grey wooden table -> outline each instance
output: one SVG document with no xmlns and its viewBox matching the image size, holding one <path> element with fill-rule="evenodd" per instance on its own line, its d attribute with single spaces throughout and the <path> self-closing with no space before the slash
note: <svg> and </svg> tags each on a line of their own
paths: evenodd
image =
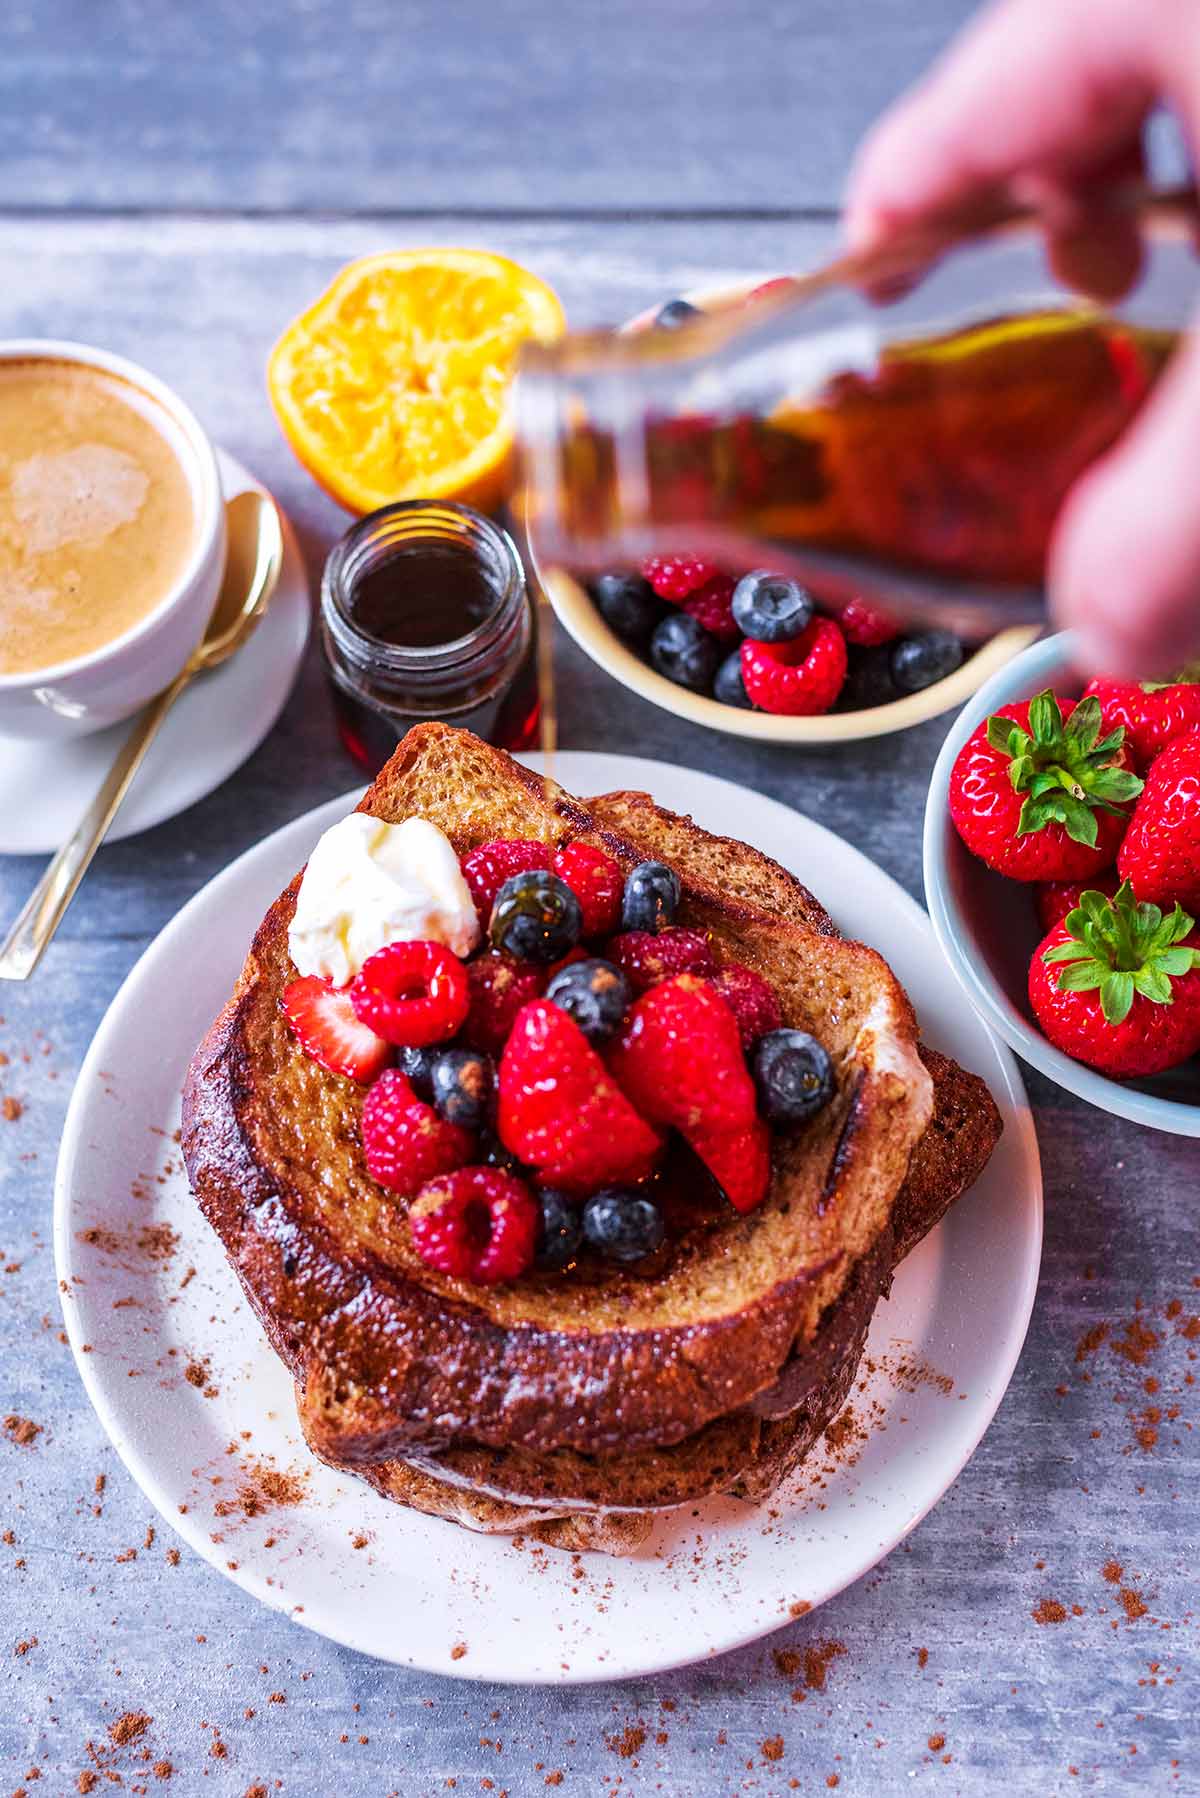
<svg viewBox="0 0 1200 1798">
<path fill-rule="evenodd" d="M 90 1741 L 124 1788 L 239 1798 L 253 1789 L 303 1796 L 545 1791 L 668 1795 L 909 1790 L 909 1780 L 959 1793 L 1197 1789 L 1195 1364 L 1200 1275 L 1193 1213 L 1200 1147 L 1109 1120 L 1031 1077 L 1047 1180 L 1047 1239 L 1041 1290 L 1025 1355 L 995 1423 L 953 1491 L 873 1576 L 764 1645 L 676 1675 L 565 1692 L 500 1690 L 396 1672 L 298 1631 L 164 1538 L 144 1547 L 153 1514 L 107 1445 L 60 1338 L 49 1235 L 54 1158 L 72 1079 L 103 1011 L 146 942 L 210 876 L 264 833 L 352 783 L 311 654 L 279 726 L 231 781 L 180 818 L 102 853 L 36 981 L 0 999 L 0 1184 L 0 1409 L 44 1426 L 32 1447 L 0 1436 L 1 1758 L 12 1792 L 87 1791 Z M 134 355 L 176 382 L 220 440 L 271 483 L 297 523 L 312 570 L 343 523 L 282 446 L 263 397 L 263 355 L 279 327 L 349 256 L 409 241 L 480 241 L 528 262 L 560 290 L 575 320 L 613 319 L 699 279 L 804 262 L 831 242 L 838 189 L 858 132 L 965 16 L 965 0 L 800 0 L 737 10 L 712 0 L 614 0 L 603 10 L 542 0 L 308 0 L 291 3 L 19 0 L 5 12 L 0 92 L 0 332 L 82 337 Z M 943 724 L 844 753 L 782 754 L 687 728 L 624 694 L 559 641 L 568 747 L 620 747 L 718 772 L 783 799 L 850 837 L 918 896 L 921 803 Z M 34 861 L 0 862 L 0 907 L 11 913 L 39 871 Z M 139 1742 L 112 1747 L 109 1728 L 130 1709 L 154 1718 Z M 799 1650 L 801 1672 L 781 1670 L 777 1650 Z M 805 1687 L 806 1649 L 828 1672 Z"/>
</svg>

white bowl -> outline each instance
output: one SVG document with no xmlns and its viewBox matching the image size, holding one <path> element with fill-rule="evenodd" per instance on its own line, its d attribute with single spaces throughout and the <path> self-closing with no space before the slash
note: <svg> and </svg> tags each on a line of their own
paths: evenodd
<svg viewBox="0 0 1200 1798">
<path fill-rule="evenodd" d="M 1200 1073 L 1195 1062 L 1144 1081 L 1121 1082 L 1089 1069 L 1051 1046 L 1036 1025 L 1027 995 L 1028 965 L 1042 934 L 1031 891 L 994 873 L 967 850 L 950 820 L 948 797 L 951 769 L 960 749 L 981 720 L 1001 706 L 1029 698 L 1048 687 L 1067 697 L 1079 695 L 1085 682 L 1072 666 L 1070 637 L 1063 633 L 1036 643 L 989 680 L 964 708 L 947 737 L 932 774 L 926 807 L 923 848 L 925 899 L 940 946 L 971 1006 L 1017 1053 L 1052 1082 L 1110 1114 L 1178 1135 L 1200 1136 Z"/>
<path fill-rule="evenodd" d="M 212 611 L 224 571 L 226 551 L 225 510 L 213 445 L 188 407 L 164 382 L 128 360 L 104 351 L 59 339 L 0 340 L 0 362 L 35 359 L 74 363 L 113 375 L 143 395 L 158 415 L 165 436 L 189 479 L 195 512 L 195 538 L 188 561 L 172 587 L 143 619 L 90 654 L 28 672 L 0 674 L 0 736 L 42 739 L 72 737 L 99 730 L 131 715 L 173 680 L 200 639 Z"/>
<path fill-rule="evenodd" d="M 578 645 L 609 674 L 642 697 L 683 718 L 726 733 L 770 743 L 809 746 L 857 741 L 893 733 L 929 720 L 958 706 L 1038 635 L 1038 626 L 1015 627 L 999 632 L 968 653 L 959 668 L 939 683 L 876 707 L 804 717 L 773 715 L 732 706 L 690 691 L 665 678 L 618 637 L 605 622 L 582 583 L 560 569 L 539 570 L 540 583 L 561 622 Z M 754 288 L 772 277 L 760 274 L 736 282 L 691 289 L 681 296 L 704 311 L 739 305 Z M 639 331 L 651 325 L 657 309 L 652 307 L 626 322 L 624 331 Z"/>
</svg>

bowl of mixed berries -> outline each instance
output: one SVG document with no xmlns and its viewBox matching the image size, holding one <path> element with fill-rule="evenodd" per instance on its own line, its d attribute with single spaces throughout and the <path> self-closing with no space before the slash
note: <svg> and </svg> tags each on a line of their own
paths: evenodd
<svg viewBox="0 0 1200 1798">
<path fill-rule="evenodd" d="M 542 570 L 542 584 L 564 627 L 587 653 L 625 686 L 668 710 L 714 729 L 766 741 L 812 745 L 863 739 L 907 728 L 959 706 L 1034 638 L 1035 628 L 1011 628 L 972 644 L 944 630 L 912 628 L 863 599 L 833 610 L 815 593 L 769 568 L 728 568 L 688 554 L 649 558 L 639 569 L 600 574 L 585 584 L 557 569 Z M 740 305 L 772 284 L 760 281 L 676 299 L 631 321 L 627 329 L 677 329 L 698 312 Z"/>
<path fill-rule="evenodd" d="M 934 769 L 925 817 L 924 874 L 928 907 L 938 940 L 970 1002 L 1017 1052 L 1057 1084 L 1105 1110 L 1177 1134 L 1200 1136 L 1200 750 L 1200 683 L 1191 670 L 1160 682 L 1085 681 L 1072 666 L 1067 635 L 1038 642 L 984 687 L 955 723 Z"/>
</svg>

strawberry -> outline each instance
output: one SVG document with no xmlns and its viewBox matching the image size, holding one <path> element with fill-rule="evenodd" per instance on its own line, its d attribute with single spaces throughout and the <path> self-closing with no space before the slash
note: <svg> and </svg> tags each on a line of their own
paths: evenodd
<svg viewBox="0 0 1200 1798">
<path fill-rule="evenodd" d="M 469 1130 L 448 1122 L 418 1097 L 408 1078 L 395 1068 L 384 1071 L 369 1089 L 363 1104 L 361 1128 L 364 1156 L 369 1174 L 378 1184 L 405 1198 L 417 1192 L 427 1181 L 467 1165 L 475 1151 L 475 1138 Z"/>
<path fill-rule="evenodd" d="M 900 622 L 883 609 L 870 605 L 857 595 L 848 601 L 839 614 L 838 622 L 848 643 L 862 647 L 874 647 L 890 642 L 901 634 Z"/>
<path fill-rule="evenodd" d="M 1140 769 L 1144 770 L 1159 752 L 1178 737 L 1200 726 L 1200 668 L 1187 670 L 1173 682 L 1126 682 L 1100 678 L 1093 679 L 1085 690 L 1085 696 L 1095 696 L 1099 701 L 1106 728 L 1124 727 L 1126 745 Z"/>
<path fill-rule="evenodd" d="M 391 1046 L 356 1017 L 348 988 L 335 988 L 330 981 L 318 976 L 304 976 L 293 981 L 284 989 L 280 1003 L 289 1025 L 305 1054 L 329 1071 L 366 1085 L 376 1078 L 391 1060 Z"/>
<path fill-rule="evenodd" d="M 579 901 L 583 913 L 582 936 L 589 939 L 601 936 L 616 928 L 619 921 L 624 881 L 622 870 L 614 858 L 598 848 L 579 842 L 572 842 L 553 854 L 552 871 L 570 887 Z"/>
<path fill-rule="evenodd" d="M 1098 892 L 1085 891 L 1079 907 L 1051 930 L 1031 959 L 1028 997 L 1041 1028 L 1052 1044 L 1075 1059 L 1116 1077 L 1148 1076 L 1177 1065 L 1200 1050 L 1200 938 L 1193 934 L 1193 918 L 1177 904 L 1166 916 L 1156 904 L 1136 900 L 1127 881 L 1111 901 Z"/>
<path fill-rule="evenodd" d="M 1090 881 L 1055 881 L 1040 883 L 1034 887 L 1035 904 L 1043 933 L 1047 933 L 1079 905 L 1084 889 L 1097 890 L 1110 899 L 1116 894 L 1118 877 L 1114 868 Z"/>
<path fill-rule="evenodd" d="M 710 974 L 715 970 L 715 962 L 706 937 L 699 932 L 676 926 L 668 926 L 657 933 L 638 930 L 625 932 L 612 938 L 606 946 L 605 955 L 626 975 L 634 992 L 641 993 L 658 983 L 683 972 Z"/>
<path fill-rule="evenodd" d="M 693 1149 L 710 1171 L 735 1209 L 743 1214 L 753 1210 L 766 1198 L 770 1183 L 770 1132 L 764 1120 L 756 1116 L 747 1127 L 734 1130 L 692 1133 L 689 1140 Z"/>
<path fill-rule="evenodd" d="M 778 998 L 773 988 L 761 975 L 743 964 L 734 962 L 721 966 L 710 982 L 730 1007 L 738 1023 L 743 1049 L 747 1052 L 760 1037 L 781 1027 L 783 1020 Z"/>
<path fill-rule="evenodd" d="M 756 1093 L 745 1063 L 738 1023 L 733 1011 L 708 982 L 694 974 L 683 974 L 654 986 L 634 1003 L 610 1053 L 610 1065 L 621 1087 L 642 1114 L 658 1124 L 673 1125 L 689 1137 L 747 1130 L 756 1118 Z"/>
<path fill-rule="evenodd" d="M 1118 855 L 1118 868 L 1123 879 L 1129 879 L 1142 899 L 1168 905 L 1175 902 L 1200 910 L 1200 729 L 1176 739 L 1153 760 Z"/>
<path fill-rule="evenodd" d="M 1094 697 L 1075 703 L 1046 691 L 1031 701 L 1008 706 L 979 725 L 958 754 L 950 775 L 949 802 L 952 821 L 967 848 L 998 872 L 1019 881 L 1089 880 L 1113 862 L 1127 819 L 1129 803 L 1141 790 L 1142 782 L 1129 768 L 1120 727 L 1101 737 L 1101 707 Z"/>
<path fill-rule="evenodd" d="M 640 1116 L 572 1018 L 552 1001 L 537 1000 L 526 1005 L 516 1018 L 499 1068 L 497 1128 L 501 1140 L 522 1162 L 538 1170 L 540 1183 L 582 1195 L 612 1184 L 635 1181 L 648 1172 L 662 1150 L 662 1136 Z"/>
<path fill-rule="evenodd" d="M 771 643 L 745 639 L 740 651 L 743 682 L 751 703 L 767 713 L 796 716 L 818 715 L 827 712 L 836 700 L 845 680 L 848 665 L 845 641 L 835 621 L 820 615 L 813 617 L 800 635 L 789 641 Z"/>
</svg>

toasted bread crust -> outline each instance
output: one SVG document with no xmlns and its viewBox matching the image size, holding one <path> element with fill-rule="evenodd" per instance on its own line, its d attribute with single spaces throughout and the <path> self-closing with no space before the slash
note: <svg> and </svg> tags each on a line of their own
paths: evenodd
<svg viewBox="0 0 1200 1798">
<path fill-rule="evenodd" d="M 682 1441 L 772 1387 L 889 1224 L 890 1209 L 930 1110 L 929 1083 L 915 1054 L 915 1024 L 905 995 L 875 952 L 766 917 L 749 905 L 695 896 L 681 914 L 711 930 L 716 949 L 771 971 L 789 1017 L 822 1030 L 839 1066 L 839 1098 L 800 1142 L 777 1144 L 772 1195 L 760 1211 L 683 1239 L 651 1282 L 617 1271 L 593 1284 L 531 1279 L 485 1293 L 432 1274 L 413 1257 L 401 1211 L 367 1180 L 357 1145 L 359 1090 L 309 1063 L 293 1043 L 279 1014 L 278 995 L 291 972 L 286 933 L 297 890 L 293 881 L 260 926 L 237 990 L 194 1058 L 185 1093 L 183 1149 L 192 1183 L 275 1345 L 301 1383 L 304 1426 L 316 1449 L 345 1465 L 359 1465 L 468 1440 L 486 1447 L 587 1453 L 634 1452 Z M 443 827 L 459 852 L 498 834 L 601 840 L 628 867 L 639 853 L 568 796 L 466 734 L 425 725 L 410 733 L 362 804 L 375 815 L 396 818 L 418 811 Z"/>
</svg>

